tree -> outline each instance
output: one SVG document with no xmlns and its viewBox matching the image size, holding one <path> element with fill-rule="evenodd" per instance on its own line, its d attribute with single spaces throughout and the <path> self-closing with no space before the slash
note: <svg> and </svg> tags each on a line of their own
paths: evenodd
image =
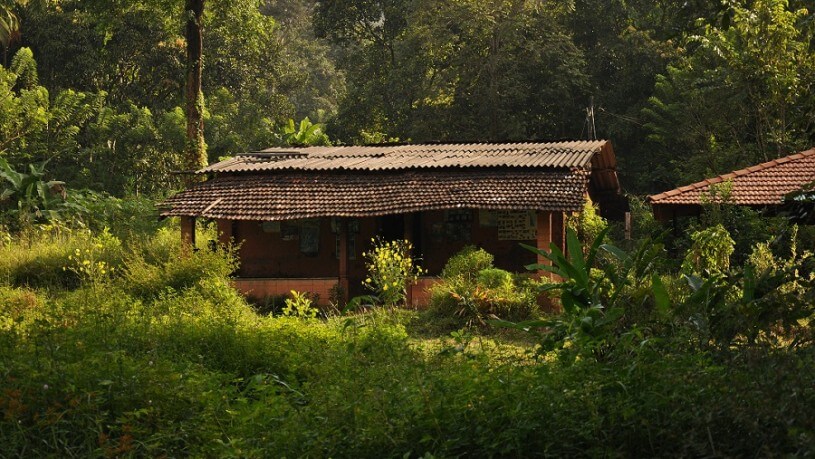
<svg viewBox="0 0 815 459">
<path fill-rule="evenodd" d="M 336 115 L 340 98 L 346 87 L 345 74 L 338 68 L 337 47 L 326 39 L 316 37 L 313 19 L 317 2 L 313 0 L 265 0 L 261 11 L 265 16 L 273 18 L 276 24 L 274 37 L 283 59 L 265 59 L 264 68 L 268 74 L 270 70 L 270 63 L 280 63 L 284 67 L 286 76 L 283 88 L 289 102 L 295 112 L 283 115 L 295 119 L 308 117 L 318 122 L 324 122 Z M 276 67 L 272 67 L 271 71 L 279 71 Z"/>
<path fill-rule="evenodd" d="M 466 0 L 453 2 L 438 0 L 371 0 L 363 2 L 320 1 L 314 18 L 317 32 L 343 48 L 342 62 L 348 78 L 348 91 L 341 101 L 337 118 L 329 127 L 331 135 L 346 141 L 360 141 L 364 132 L 373 137 L 393 136 L 412 141 L 439 140 L 486 140 L 576 136 L 580 131 L 587 84 L 584 55 L 574 45 L 562 22 L 567 10 L 558 3 L 523 0 L 504 0 L 493 2 Z"/>
<path fill-rule="evenodd" d="M 15 167 L 25 164 L 42 162 L 78 150 L 77 137 L 82 127 L 93 117 L 101 102 L 103 96 L 69 90 L 60 91 L 52 98 L 50 93 L 45 87 L 38 85 L 38 74 L 32 51 L 27 48 L 21 48 L 14 56 L 9 70 L 0 66 L 0 155 L 9 159 Z"/>
<path fill-rule="evenodd" d="M 670 165 L 661 179 L 665 185 L 671 186 L 679 182 L 698 180 L 707 175 L 721 173 L 743 166 L 785 155 L 811 145 L 815 138 L 815 105 L 812 94 L 815 83 L 815 45 L 812 26 L 806 9 L 792 10 L 786 0 L 734 1 L 727 13 L 731 18 L 726 25 L 708 25 L 703 34 L 689 37 L 685 46 L 685 54 L 658 77 L 654 96 L 642 114 L 647 119 L 653 153 L 645 166 L 656 168 L 659 162 Z"/>
<path fill-rule="evenodd" d="M 203 40 L 202 31 L 205 0 L 185 0 L 186 29 L 186 64 L 185 107 L 187 122 L 187 130 L 186 165 L 189 170 L 196 170 L 208 164 L 204 134 L 204 98 L 202 90 L 203 52 Z"/>
<path fill-rule="evenodd" d="M 180 105 L 184 84 L 184 62 L 185 42 L 183 37 L 182 4 L 176 0 L 143 0 L 128 2 L 113 2 L 109 0 L 60 0 L 60 2 L 31 2 L 19 11 L 27 28 L 21 38 L 23 45 L 29 47 L 41 58 L 39 63 L 41 84 L 53 91 L 65 89 L 87 92 L 106 92 L 109 103 L 114 105 L 134 103 L 164 110 Z"/>
</svg>

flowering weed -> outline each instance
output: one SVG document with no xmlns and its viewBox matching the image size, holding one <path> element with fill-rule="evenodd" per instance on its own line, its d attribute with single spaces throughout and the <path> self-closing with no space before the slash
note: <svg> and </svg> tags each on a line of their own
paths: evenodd
<svg viewBox="0 0 815 459">
<path fill-rule="evenodd" d="M 363 253 L 368 271 L 368 276 L 362 284 L 377 295 L 385 306 L 394 306 L 405 301 L 408 286 L 416 282 L 417 278 L 423 273 L 422 269 L 416 265 L 411 253 L 413 248 L 410 242 L 404 240 L 386 241 L 379 239 L 370 239 L 374 246 L 371 251 Z"/>
</svg>

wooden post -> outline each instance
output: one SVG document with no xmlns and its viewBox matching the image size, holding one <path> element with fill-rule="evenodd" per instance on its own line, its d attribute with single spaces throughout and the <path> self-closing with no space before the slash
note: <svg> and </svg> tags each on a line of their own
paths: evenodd
<svg viewBox="0 0 815 459">
<path fill-rule="evenodd" d="M 414 214 L 410 213 L 411 214 L 405 214 L 403 218 L 404 218 L 404 239 L 407 241 L 412 241 L 413 237 Z"/>
<path fill-rule="evenodd" d="M 347 220 L 344 218 L 337 218 L 337 222 L 339 226 L 339 278 L 339 286 L 343 289 L 344 301 L 347 302 L 349 298 L 348 259 L 348 229 Z"/>
<path fill-rule="evenodd" d="M 190 253 L 195 250 L 195 246 L 196 242 L 195 237 L 195 217 L 183 216 L 180 219 L 182 246 L 183 252 Z"/>
<path fill-rule="evenodd" d="M 566 215 L 562 212 L 554 212 L 552 215 L 552 241 L 565 255 L 566 251 Z"/>
<path fill-rule="evenodd" d="M 412 244 L 413 236 L 414 215 L 411 213 L 404 215 L 404 240 Z M 405 286 L 406 291 L 406 295 L 405 302 L 407 307 L 413 307 L 413 286 L 414 285 L 410 284 Z M 412 252 L 407 255 L 412 257 Z"/>
<path fill-rule="evenodd" d="M 537 214 L 537 248 L 541 250 L 550 251 L 550 243 L 553 242 L 553 213 L 548 211 L 539 211 Z M 538 255 L 537 260 L 538 264 L 551 266 L 551 262 L 546 258 L 541 255 Z M 539 270 L 536 276 L 541 277 L 545 275 L 551 277 L 550 273 Z"/>
</svg>

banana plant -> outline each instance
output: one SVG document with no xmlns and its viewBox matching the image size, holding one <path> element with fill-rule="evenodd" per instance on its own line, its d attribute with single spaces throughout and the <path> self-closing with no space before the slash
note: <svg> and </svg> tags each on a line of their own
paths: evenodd
<svg viewBox="0 0 815 459">
<path fill-rule="evenodd" d="M 19 172 L 12 168 L 5 159 L 0 157 L 0 209 L 7 216 L 17 220 L 20 226 L 23 227 L 42 220 L 50 221 L 59 218 L 59 208 L 63 202 L 61 194 L 64 189 L 64 182 L 53 180 L 45 181 L 45 163 L 29 165 L 29 173 Z"/>
<path fill-rule="evenodd" d="M 12 42 L 19 33 L 20 25 L 19 20 L 14 11 L 15 5 L 18 4 L 23 4 L 27 2 L 16 0 L 0 0 L 0 44 L 6 51 Z"/>
<path fill-rule="evenodd" d="M 654 303 L 658 311 L 663 313 L 670 307 L 668 295 L 658 277 L 652 271 L 659 254 L 659 246 L 654 244 L 642 244 L 638 250 L 630 254 L 615 246 L 603 243 L 608 229 L 600 233 L 590 248 L 585 253 L 576 233 L 570 229 L 567 233 L 566 253 L 552 243 L 548 251 L 525 245 L 526 249 L 548 260 L 551 264 L 530 264 L 527 269 L 554 273 L 560 278 L 560 282 L 542 286 L 541 291 L 558 291 L 562 313 L 540 320 L 517 323 L 494 321 L 495 325 L 519 329 L 540 335 L 543 352 L 562 349 L 569 343 L 574 344 L 571 348 L 578 352 L 587 352 L 600 359 L 615 337 L 620 318 L 625 314 L 625 303 L 633 299 L 623 294 L 631 287 L 644 281 L 652 284 L 647 298 Z M 600 254 L 607 255 L 601 269 L 596 267 Z"/>
<path fill-rule="evenodd" d="M 328 137 L 323 131 L 323 125 L 312 123 L 308 117 L 300 121 L 298 127 L 293 119 L 289 119 L 288 123 L 282 128 L 281 133 L 282 138 L 285 143 L 292 146 L 303 146 L 326 145 L 331 145 Z"/>
</svg>

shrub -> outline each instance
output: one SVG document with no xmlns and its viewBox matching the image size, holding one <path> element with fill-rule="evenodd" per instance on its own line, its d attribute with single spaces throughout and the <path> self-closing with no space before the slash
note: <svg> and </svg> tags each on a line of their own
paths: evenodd
<svg viewBox="0 0 815 459">
<path fill-rule="evenodd" d="M 380 300 L 387 306 L 393 306 L 405 300 L 407 292 L 407 287 L 415 282 L 422 271 L 415 263 L 411 256 L 412 246 L 410 242 L 402 240 L 392 241 L 384 241 L 373 238 L 374 247 L 372 251 L 363 253 L 368 272 L 368 276 L 362 284 L 376 294 Z"/>
<path fill-rule="evenodd" d="M 783 259 L 774 255 L 768 243 L 758 243 L 744 268 L 732 268 L 726 272 L 716 272 L 705 280 L 693 275 L 685 276 L 692 293 L 679 304 L 681 314 L 686 320 L 686 327 L 694 333 L 698 345 L 706 349 L 712 347 L 721 350 L 728 350 L 736 346 L 770 345 L 774 347 L 798 346 L 812 339 L 811 328 L 807 325 L 815 311 L 815 299 L 812 294 L 815 281 L 813 270 L 815 263 L 811 252 L 798 253 L 796 241 L 797 230 L 794 225 L 790 233 L 789 258 Z"/>
<path fill-rule="evenodd" d="M 24 321 L 30 312 L 42 306 L 42 300 L 35 291 L 23 288 L 13 288 L 0 286 L 0 331 L 4 332 L 8 332 L 14 329 L 16 323 Z"/>
<path fill-rule="evenodd" d="M 752 251 L 748 258 L 748 263 L 757 273 L 772 272 L 775 268 L 776 264 L 776 260 L 768 242 L 759 242 L 754 246 Z"/>
<path fill-rule="evenodd" d="M 284 294 L 280 294 L 278 295 L 267 295 L 261 298 L 249 296 L 248 300 L 251 307 L 256 313 L 262 316 L 267 316 L 279 314 L 285 306 L 285 302 L 288 296 Z"/>
<path fill-rule="evenodd" d="M 61 216 L 64 223 L 75 228 L 82 228 L 97 232 L 101 231 L 105 228 L 111 228 L 118 237 L 129 237 L 135 235 L 148 235 L 153 233 L 164 225 L 158 218 L 158 213 L 152 200 L 142 197 L 130 197 L 123 199 L 90 190 L 70 190 Z"/>
<path fill-rule="evenodd" d="M 496 268 L 487 268 L 479 271 L 477 275 L 477 283 L 482 286 L 488 289 L 505 289 L 514 287 L 513 277 L 510 272 Z"/>
<path fill-rule="evenodd" d="M 537 312 L 536 296 L 528 285 L 518 283 L 510 272 L 492 267 L 493 256 L 484 250 L 469 246 L 463 249 L 449 260 L 442 272 L 441 281 L 431 287 L 431 307 L 437 314 L 457 317 L 465 322 L 467 326 L 478 325 L 486 325 L 486 319 L 497 317 L 516 320 L 528 318 Z"/>
<path fill-rule="evenodd" d="M 693 243 L 686 256 L 681 269 L 687 273 L 699 273 L 708 272 L 716 274 L 726 272 L 730 266 L 730 257 L 734 251 L 735 243 L 723 225 L 719 224 L 696 232 L 691 235 Z"/>
<path fill-rule="evenodd" d="M 227 279 L 237 268 L 237 258 L 232 247 L 224 247 L 218 250 L 201 249 L 189 254 L 182 254 L 180 236 L 169 228 L 163 228 L 152 238 L 138 244 L 124 262 L 125 267 L 122 279 L 122 287 L 131 294 L 143 299 L 154 299 L 162 292 L 169 290 L 179 291 L 196 286 L 203 279 Z"/>
<path fill-rule="evenodd" d="M 588 249 L 584 249 L 573 229 L 567 229 L 567 253 L 552 244 L 549 251 L 525 245 L 527 249 L 549 260 L 551 264 L 534 264 L 526 267 L 531 270 L 543 270 L 552 272 L 562 279 L 560 283 L 544 284 L 541 288 L 546 291 L 558 291 L 563 313 L 539 320 L 516 324 L 500 321 L 500 325 L 531 332 L 541 338 L 541 352 L 557 351 L 561 357 L 571 360 L 578 356 L 589 356 L 599 361 L 608 359 L 615 351 L 621 350 L 623 354 L 628 350 L 623 346 L 618 350 L 618 344 L 626 344 L 625 339 L 638 335 L 638 324 L 631 319 L 644 319 L 651 326 L 655 317 L 666 317 L 671 302 L 660 277 L 654 272 L 655 262 L 662 254 L 662 246 L 644 241 L 637 250 L 630 254 L 615 246 L 602 243 L 608 229 L 603 230 Z M 653 304 L 654 314 L 642 314 L 649 304 Z M 632 315 L 625 310 L 632 306 L 637 306 Z"/>
<path fill-rule="evenodd" d="M 483 249 L 477 248 L 474 246 L 466 246 L 456 254 L 448 260 L 441 274 L 441 278 L 448 279 L 459 277 L 463 277 L 469 279 L 474 279 L 480 271 L 493 267 L 494 257 Z"/>
<path fill-rule="evenodd" d="M 341 283 L 336 283 L 330 288 L 328 297 L 329 305 L 324 311 L 327 316 L 339 314 L 345 310 L 348 305 L 347 294 L 346 290 Z"/>
<path fill-rule="evenodd" d="M 312 306 L 312 301 L 306 293 L 303 293 L 292 290 L 290 293 L 292 297 L 285 300 L 285 306 L 282 311 L 282 315 L 288 317 L 293 317 L 305 319 L 312 319 L 316 317 L 318 312 L 318 309 Z"/>
<path fill-rule="evenodd" d="M 599 215 L 597 206 L 592 203 L 591 200 L 587 199 L 580 213 L 576 215 L 567 218 L 567 227 L 573 230 L 577 234 L 579 239 L 584 242 L 586 247 L 590 247 L 601 233 L 606 235 L 605 231 L 608 227 L 608 222 Z"/>
</svg>

